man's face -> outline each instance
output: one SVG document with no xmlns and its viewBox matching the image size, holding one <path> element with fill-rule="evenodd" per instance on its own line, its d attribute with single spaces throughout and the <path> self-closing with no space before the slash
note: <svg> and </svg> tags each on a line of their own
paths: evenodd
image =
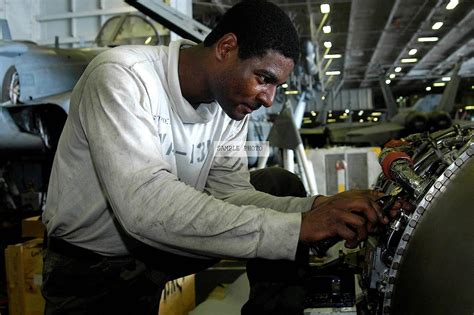
<svg viewBox="0 0 474 315">
<path fill-rule="evenodd" d="M 263 57 L 254 57 L 242 60 L 236 55 L 227 62 L 220 78 L 219 82 L 216 83 L 217 88 L 214 92 L 217 100 L 226 114 L 233 119 L 237 120 L 241 120 L 248 114 L 262 106 L 271 107 L 274 99 L 277 87 L 286 81 L 294 66 L 293 60 L 285 57 L 279 53 L 274 51 L 270 51 Z"/>
</svg>

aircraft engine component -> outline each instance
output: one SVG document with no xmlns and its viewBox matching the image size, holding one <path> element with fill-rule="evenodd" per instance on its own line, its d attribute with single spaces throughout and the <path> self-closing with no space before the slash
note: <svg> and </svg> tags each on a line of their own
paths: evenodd
<svg viewBox="0 0 474 315">
<path fill-rule="evenodd" d="M 384 173 L 379 178 L 377 188 L 392 196 L 399 196 L 409 200 L 416 208 L 412 211 L 402 209 L 399 217 L 395 219 L 376 237 L 369 238 L 366 247 L 366 263 L 362 277 L 361 286 L 365 291 L 368 302 L 368 310 L 373 314 L 472 314 L 474 310 L 474 277 L 473 272 L 474 252 L 471 247 L 474 242 L 474 210 L 472 192 L 474 185 L 474 128 L 461 128 L 456 125 L 448 129 L 429 134 L 414 134 L 382 151 L 380 158 Z"/>
</svg>

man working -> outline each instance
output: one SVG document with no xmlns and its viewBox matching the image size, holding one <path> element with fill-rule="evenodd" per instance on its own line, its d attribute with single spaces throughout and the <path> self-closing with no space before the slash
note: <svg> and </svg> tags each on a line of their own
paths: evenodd
<svg viewBox="0 0 474 315">
<path fill-rule="evenodd" d="M 224 257 L 294 261 L 298 244 L 338 236 L 345 238 L 347 246 L 354 247 L 379 223 L 388 221 L 379 214 L 376 199 L 381 196 L 374 192 L 349 192 L 329 197 L 277 197 L 255 190 L 250 183 L 245 159 L 232 152 L 219 156 L 210 144 L 244 143 L 246 137 L 247 115 L 260 106 L 271 107 L 277 86 L 286 81 L 299 57 L 298 37 L 290 19 L 276 5 L 263 1 L 246 1 L 232 7 L 201 45 L 185 40 L 172 42 L 169 47 L 123 46 L 102 53 L 87 68 L 72 93 L 70 111 L 59 143 L 52 170 L 44 219 L 48 235 L 44 261 L 43 294 L 46 300 L 46 314 L 156 314 L 162 289 L 166 281 L 207 267 Z"/>
</svg>

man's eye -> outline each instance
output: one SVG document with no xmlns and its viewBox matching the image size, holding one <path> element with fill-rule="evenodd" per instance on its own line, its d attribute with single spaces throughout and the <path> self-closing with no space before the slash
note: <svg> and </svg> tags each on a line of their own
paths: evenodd
<svg viewBox="0 0 474 315">
<path fill-rule="evenodd" d="M 265 84 L 268 83 L 269 79 L 268 81 L 268 78 L 262 75 L 260 75 L 259 74 L 258 79 L 261 84 Z"/>
</svg>

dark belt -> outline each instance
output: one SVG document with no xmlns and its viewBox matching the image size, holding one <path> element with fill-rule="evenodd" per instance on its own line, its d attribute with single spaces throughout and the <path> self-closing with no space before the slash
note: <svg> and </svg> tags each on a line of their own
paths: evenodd
<svg viewBox="0 0 474 315">
<path fill-rule="evenodd" d="M 52 237 L 48 237 L 47 242 L 47 248 L 52 251 L 67 257 L 75 258 L 85 260 L 100 260 L 106 257 L 89 250 L 72 244 L 59 238 Z"/>
</svg>

